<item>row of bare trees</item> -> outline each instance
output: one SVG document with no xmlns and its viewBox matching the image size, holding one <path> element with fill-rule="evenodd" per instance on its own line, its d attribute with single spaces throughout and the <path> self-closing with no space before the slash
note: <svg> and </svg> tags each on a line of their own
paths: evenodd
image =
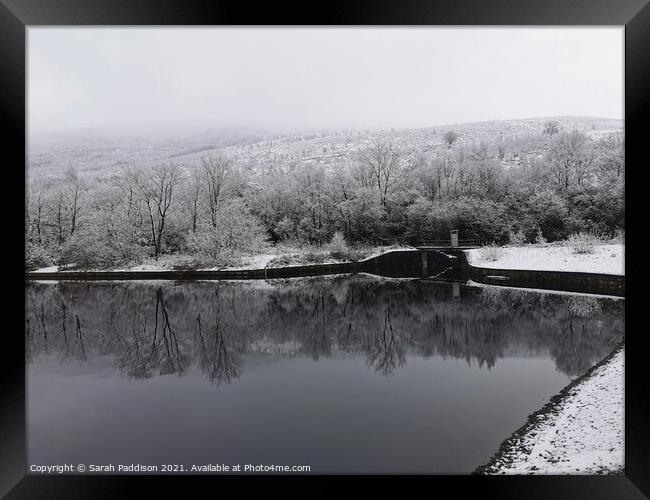
<svg viewBox="0 0 650 500">
<path fill-rule="evenodd" d="M 341 231 L 349 243 L 388 243 L 445 234 L 450 227 L 484 235 L 488 239 L 499 240 L 514 226 L 529 226 L 531 235 L 541 230 L 548 239 L 556 239 L 583 223 L 609 233 L 622 226 L 624 162 L 624 138 L 622 132 L 594 140 L 579 132 L 558 131 L 551 123 L 545 133 L 518 140 L 515 150 L 502 147 L 504 142 L 471 144 L 460 142 L 456 133 L 448 135 L 447 147 L 414 152 L 389 139 L 377 139 L 328 165 L 288 159 L 282 163 L 244 166 L 223 155 L 205 156 L 195 165 L 121 166 L 109 177 L 93 179 L 79 175 L 72 167 L 61 179 L 31 180 L 26 205 L 27 264 L 31 267 L 59 262 L 88 266 L 110 266 L 168 254 L 195 255 L 212 262 L 238 254 L 257 251 L 268 241 L 292 240 L 319 244 L 330 240 L 335 231 Z M 552 223 L 538 213 L 540 192 L 544 194 L 559 221 Z"/>
</svg>

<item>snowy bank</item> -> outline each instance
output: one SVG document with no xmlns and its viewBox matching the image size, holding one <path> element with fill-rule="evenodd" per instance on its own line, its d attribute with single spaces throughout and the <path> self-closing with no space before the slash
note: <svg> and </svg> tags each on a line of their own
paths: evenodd
<svg viewBox="0 0 650 500">
<path fill-rule="evenodd" d="M 501 448 L 488 464 L 477 469 L 476 473 L 489 474 L 588 474 L 623 473 L 624 462 L 624 350 L 622 347 L 566 388 L 537 413 L 529 417 L 528 423 L 502 444 Z"/>
<path fill-rule="evenodd" d="M 278 254 L 261 254 L 251 257 L 245 257 L 241 259 L 241 266 L 216 266 L 205 269 L 207 270 L 250 270 L 263 269 L 269 266 L 269 263 L 274 259 L 278 257 Z"/>
<path fill-rule="evenodd" d="M 469 262 L 473 266 L 485 268 L 573 272 L 598 273 L 618 275 L 624 275 L 624 246 L 621 244 L 595 245 L 593 252 L 588 254 L 576 254 L 571 247 L 550 246 L 546 247 L 527 246 L 523 247 L 506 247 L 496 249 L 496 255 L 485 255 L 491 253 L 479 248 L 465 251 Z M 496 260 L 489 260 L 490 256 Z"/>
<path fill-rule="evenodd" d="M 236 265 L 226 265 L 198 268 L 197 271 L 249 271 L 276 268 L 287 268 L 314 265 L 326 265 L 359 262 L 363 262 L 394 251 L 418 251 L 414 248 L 400 245 L 382 246 L 357 250 L 351 250 L 349 255 L 335 258 L 327 248 L 315 250 L 287 249 L 283 248 L 273 253 L 268 253 L 240 257 Z M 87 272 L 114 272 L 135 271 L 142 272 L 173 271 L 181 269 L 195 269 L 191 266 L 183 265 L 183 256 L 165 255 L 157 259 L 151 258 L 141 263 L 129 266 L 113 268 L 89 268 L 77 269 L 72 266 L 65 268 L 54 266 L 33 270 L 32 273 L 53 273 L 65 270 Z"/>
<path fill-rule="evenodd" d="M 56 266 L 53 266 L 42 268 L 37 269 L 32 271 L 32 272 L 37 273 L 47 273 L 58 272 L 59 270 L 58 266 L 54 265 Z"/>
<path fill-rule="evenodd" d="M 207 270 L 255 270 L 267 268 L 288 267 L 296 267 L 310 265 L 323 265 L 349 263 L 355 261 L 348 258 L 334 258 L 328 249 L 316 251 L 294 250 L 274 253 L 262 254 L 255 256 L 242 258 L 240 266 L 219 266 L 210 268 Z M 358 262 L 362 262 L 394 251 L 417 251 L 412 247 L 403 246 L 397 245 L 379 247 L 369 249 L 365 249 L 358 252 Z"/>
</svg>

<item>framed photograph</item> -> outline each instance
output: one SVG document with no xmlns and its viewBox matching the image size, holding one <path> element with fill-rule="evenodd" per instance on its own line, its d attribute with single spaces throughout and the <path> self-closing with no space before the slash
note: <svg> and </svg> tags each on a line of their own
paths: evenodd
<svg viewBox="0 0 650 500">
<path fill-rule="evenodd" d="M 648 498 L 650 492 L 647 388 L 642 337 L 634 320 L 641 306 L 629 250 L 630 224 L 644 209 L 632 207 L 643 163 L 649 92 L 650 8 L 645 0 L 559 2 L 486 2 L 330 3 L 308 13 L 304 5 L 245 6 L 233 2 L 1 1 L 0 10 L 1 101 L 6 124 L 8 281 L 23 290 L 10 294 L 9 316 L 0 437 L 0 493 L 8 498 L 112 498 L 131 494 L 134 482 L 168 486 L 171 476 L 259 485 L 259 480 L 310 481 L 327 475 L 323 491 L 336 494 L 333 476 L 434 482 L 463 492 L 505 498 Z"/>
</svg>

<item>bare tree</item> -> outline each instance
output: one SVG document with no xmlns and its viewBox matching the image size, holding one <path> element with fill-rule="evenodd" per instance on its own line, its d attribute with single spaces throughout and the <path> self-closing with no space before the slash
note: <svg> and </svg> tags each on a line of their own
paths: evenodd
<svg viewBox="0 0 650 500">
<path fill-rule="evenodd" d="M 156 258 L 160 255 L 165 228 L 176 189 L 182 180 L 181 170 L 173 164 L 162 165 L 162 166 L 153 167 L 148 171 L 128 170 L 129 180 L 136 194 L 146 207 L 146 216 L 149 222 L 151 236 L 154 252 Z"/>
<path fill-rule="evenodd" d="M 370 148 L 369 148 L 362 153 L 362 163 L 367 169 L 379 194 L 381 205 L 386 206 L 387 199 L 389 194 L 394 187 L 404 179 L 406 171 L 402 168 L 400 153 L 391 143 L 378 140 L 375 140 Z"/>
<path fill-rule="evenodd" d="M 43 234 L 46 204 L 46 187 L 41 181 L 31 182 L 29 189 L 29 193 L 27 201 L 27 207 L 26 222 L 29 227 L 29 231 L 33 238 L 35 238 L 38 244 L 43 244 Z"/>
<path fill-rule="evenodd" d="M 203 180 L 206 190 L 206 202 L 212 226 L 216 228 L 217 222 L 217 214 L 219 206 L 227 181 L 233 170 L 234 163 L 232 159 L 221 155 L 209 155 L 201 158 L 201 169 Z"/>
<path fill-rule="evenodd" d="M 54 235 L 57 245 L 62 245 L 65 241 L 67 230 L 67 223 L 65 219 L 66 215 L 64 199 L 65 194 L 63 186 L 60 185 L 49 193 L 48 201 L 46 207 L 46 215 L 48 216 L 46 220 L 46 226 L 50 228 Z"/>
<path fill-rule="evenodd" d="M 443 192 L 442 183 L 443 173 L 446 169 L 447 158 L 441 155 L 437 155 L 433 157 L 431 162 L 431 166 L 434 173 L 435 181 L 437 188 L 438 202 L 442 204 L 442 190 Z"/>
<path fill-rule="evenodd" d="M 582 186 L 588 175 L 595 159 L 594 149 L 589 145 L 587 135 L 576 131 L 569 133 L 561 133 L 553 143 L 549 153 L 549 157 L 552 175 L 560 189 L 567 190 L 575 185 Z"/>
<path fill-rule="evenodd" d="M 75 169 L 71 166 L 62 178 L 51 187 L 41 184 L 32 188 L 32 215 L 34 219 L 32 223 L 37 234 L 37 239 L 40 244 L 44 238 L 43 228 L 47 228 L 50 235 L 55 241 L 58 246 L 63 245 L 79 228 L 82 223 L 82 214 L 86 207 L 85 198 L 86 188 L 80 179 Z"/>
<path fill-rule="evenodd" d="M 199 169 L 194 168 L 190 171 L 189 176 L 187 192 L 190 209 L 192 233 L 195 233 L 197 229 L 198 218 L 199 214 L 199 202 L 202 190 L 202 180 L 203 172 Z"/>
<path fill-rule="evenodd" d="M 458 163 L 459 163 L 453 155 L 454 154 L 448 154 L 441 164 L 442 169 L 442 173 L 445 179 L 446 191 L 447 198 L 450 194 L 450 183 L 452 178 L 458 169 Z"/>
<path fill-rule="evenodd" d="M 83 196 L 85 192 L 85 188 L 83 185 L 75 168 L 71 166 L 66 172 L 65 177 L 67 205 L 67 209 L 69 213 L 69 234 L 73 235 L 80 225 L 80 219 L 83 207 Z"/>
<path fill-rule="evenodd" d="M 426 198 L 433 202 L 436 198 L 439 192 L 439 179 L 436 171 L 434 158 L 430 156 L 431 157 L 420 157 L 418 160 L 417 167 L 414 171 L 416 175 L 415 180 L 422 186 L 421 190 Z"/>
</svg>

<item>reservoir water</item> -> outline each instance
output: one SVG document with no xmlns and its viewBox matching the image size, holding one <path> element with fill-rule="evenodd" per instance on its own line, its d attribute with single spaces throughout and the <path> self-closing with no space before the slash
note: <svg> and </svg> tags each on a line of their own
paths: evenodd
<svg viewBox="0 0 650 500">
<path fill-rule="evenodd" d="M 468 473 L 491 456 L 501 442 L 562 388 L 608 354 L 624 337 L 624 300 L 437 282 L 425 279 L 393 279 L 367 275 L 339 276 L 260 281 L 153 282 L 35 282 L 26 286 L 27 439 L 29 464 L 181 464 L 187 467 L 206 464 L 309 465 L 312 473 L 414 472 L 419 473 Z"/>
</svg>

